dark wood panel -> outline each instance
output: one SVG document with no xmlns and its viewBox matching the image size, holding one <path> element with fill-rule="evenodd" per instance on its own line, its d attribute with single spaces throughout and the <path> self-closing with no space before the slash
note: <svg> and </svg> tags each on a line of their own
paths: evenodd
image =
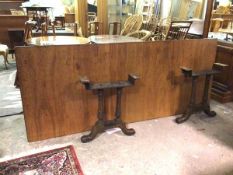
<svg viewBox="0 0 233 175">
<path fill-rule="evenodd" d="M 182 41 L 165 41 L 141 43 L 131 43 L 94 45 L 58 46 L 34 47 L 22 47 L 16 49 L 17 65 L 19 75 L 28 140 L 33 141 L 80 132 L 90 129 L 96 120 L 97 106 L 97 98 L 92 92 L 86 91 L 79 81 L 82 76 L 87 76 L 92 82 L 102 82 L 120 80 L 126 80 L 129 73 L 134 73 L 140 77 L 135 86 L 124 90 L 122 104 L 122 116 L 125 121 L 130 122 L 140 121 L 182 113 L 187 105 L 190 94 L 191 85 L 189 80 L 185 82 L 180 70 L 181 66 L 191 67 L 195 70 L 211 69 L 214 62 L 216 51 L 216 40 L 184 40 Z M 107 115 L 109 119 L 114 115 L 115 99 L 113 93 L 109 92 L 106 96 L 109 97 L 107 101 Z M 203 85 L 199 85 L 199 99 L 201 98 Z"/>
<path fill-rule="evenodd" d="M 5 15 L 0 15 L 0 43 L 3 43 L 8 45 L 9 47 L 10 45 L 10 41 L 8 35 L 8 29 L 17 28 L 19 28 L 24 29 L 25 23 L 28 19 L 28 17 L 26 16 L 21 16 Z"/>
</svg>

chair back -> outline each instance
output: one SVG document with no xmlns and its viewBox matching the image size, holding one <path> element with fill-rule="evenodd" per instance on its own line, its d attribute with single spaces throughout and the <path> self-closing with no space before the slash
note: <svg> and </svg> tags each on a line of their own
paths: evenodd
<svg viewBox="0 0 233 175">
<path fill-rule="evenodd" d="M 124 22 L 124 26 L 121 32 L 121 35 L 127 35 L 129 33 L 133 33 L 131 32 L 137 31 L 141 28 L 143 21 L 143 16 L 138 14 L 134 14 L 136 15 L 133 15 L 126 19 L 125 24 Z"/>
<path fill-rule="evenodd" d="M 152 32 L 153 34 L 157 32 L 159 23 L 159 19 L 158 16 L 154 15 L 151 15 L 147 23 L 146 22 L 143 28 L 144 29 Z"/>
<path fill-rule="evenodd" d="M 88 16 L 87 14 L 88 18 L 88 22 L 95 21 L 97 17 L 97 16 L 95 12 L 88 12 Z"/>
<path fill-rule="evenodd" d="M 89 36 L 93 35 L 97 35 L 101 34 L 101 30 L 102 24 L 101 22 L 93 21 L 94 22 L 89 22 L 88 31 Z"/>
<path fill-rule="evenodd" d="M 73 13 L 65 13 L 65 23 L 75 23 L 75 14 Z"/>
<path fill-rule="evenodd" d="M 191 26 L 192 22 L 193 21 L 172 21 L 170 25 L 166 35 L 165 40 L 180 39 L 185 39 L 188 32 Z"/>
<path fill-rule="evenodd" d="M 121 23 L 119 22 L 113 22 L 109 23 L 109 34 L 112 35 L 119 35 L 121 31 Z"/>
</svg>

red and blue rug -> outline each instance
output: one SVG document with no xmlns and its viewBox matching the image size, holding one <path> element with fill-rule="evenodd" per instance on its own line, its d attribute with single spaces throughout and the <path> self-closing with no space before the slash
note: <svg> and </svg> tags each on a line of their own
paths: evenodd
<svg viewBox="0 0 233 175">
<path fill-rule="evenodd" d="M 23 157 L 12 160 L 1 162 L 0 163 L 0 175 L 83 175 L 80 165 L 73 146 L 68 146 L 60 148 L 51 150 Z"/>
</svg>

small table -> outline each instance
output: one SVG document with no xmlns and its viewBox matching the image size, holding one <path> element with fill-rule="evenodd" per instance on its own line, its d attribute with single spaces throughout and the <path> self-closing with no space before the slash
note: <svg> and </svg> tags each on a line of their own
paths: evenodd
<svg viewBox="0 0 233 175">
<path fill-rule="evenodd" d="M 90 40 L 88 38 L 72 36 L 42 36 L 40 37 L 34 37 L 27 40 L 26 43 L 29 45 L 43 46 L 48 45 L 69 45 L 86 44 L 90 42 Z"/>
<path fill-rule="evenodd" d="M 137 38 L 125 36 L 119 35 L 92 35 L 94 36 L 90 36 L 89 38 L 92 43 L 101 44 L 116 43 L 120 43 L 135 42 L 142 42 L 144 41 Z"/>
<path fill-rule="evenodd" d="M 25 8 L 28 16 L 30 16 L 29 12 L 33 12 L 34 13 L 33 18 L 37 18 L 34 20 L 36 20 L 38 27 L 38 31 L 41 26 L 41 22 L 40 18 L 41 19 L 43 15 L 42 16 L 41 12 L 43 13 L 44 11 L 45 17 L 44 15 L 45 19 L 45 22 L 47 27 L 49 22 L 48 19 L 48 10 L 52 8 L 53 7 L 41 6 L 21 6 L 21 8 Z"/>
</svg>

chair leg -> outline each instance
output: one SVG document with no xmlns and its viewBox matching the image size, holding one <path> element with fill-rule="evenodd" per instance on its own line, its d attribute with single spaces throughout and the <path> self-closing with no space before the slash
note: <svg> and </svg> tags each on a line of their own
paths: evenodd
<svg viewBox="0 0 233 175">
<path fill-rule="evenodd" d="M 6 61 L 9 65 L 8 56 L 8 52 L 6 52 L 5 56 L 6 54 Z"/>
<path fill-rule="evenodd" d="M 4 60 L 5 68 L 8 69 L 7 65 L 7 61 L 6 54 L 4 54 Z"/>
</svg>

